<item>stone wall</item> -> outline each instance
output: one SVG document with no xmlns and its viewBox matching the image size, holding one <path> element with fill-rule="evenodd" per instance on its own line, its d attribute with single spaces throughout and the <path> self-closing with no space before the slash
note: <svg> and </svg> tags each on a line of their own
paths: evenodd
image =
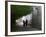
<svg viewBox="0 0 46 37">
<path fill-rule="evenodd" d="M 32 27 L 36 28 L 41 29 L 41 7 L 39 6 L 40 7 L 34 6 L 36 7 L 33 7 L 32 19 Z"/>
</svg>

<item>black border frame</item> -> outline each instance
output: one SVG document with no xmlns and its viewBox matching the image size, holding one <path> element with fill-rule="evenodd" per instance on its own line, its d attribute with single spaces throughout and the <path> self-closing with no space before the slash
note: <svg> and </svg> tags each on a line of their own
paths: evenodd
<svg viewBox="0 0 46 37">
<path fill-rule="evenodd" d="M 30 35 L 38 35 L 45 34 L 45 3 L 39 2 L 31 2 L 19 1 L 5 1 L 5 36 L 19 36 Z M 8 2 L 18 2 L 25 3 L 29 3 L 40 4 L 44 4 L 44 33 L 40 33 L 32 34 L 25 34 L 13 35 L 8 35 Z"/>
</svg>

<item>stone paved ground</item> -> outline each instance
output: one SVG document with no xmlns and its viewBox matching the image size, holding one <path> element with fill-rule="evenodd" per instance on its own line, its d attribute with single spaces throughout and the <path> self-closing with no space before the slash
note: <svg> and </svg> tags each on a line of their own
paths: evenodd
<svg viewBox="0 0 46 37">
<path fill-rule="evenodd" d="M 37 28 L 32 28 L 32 27 L 19 27 L 18 25 L 17 30 L 16 31 L 35 31 L 35 30 L 39 30 Z M 15 29 L 15 28 L 14 28 Z M 15 31 L 15 30 L 14 31 Z"/>
</svg>

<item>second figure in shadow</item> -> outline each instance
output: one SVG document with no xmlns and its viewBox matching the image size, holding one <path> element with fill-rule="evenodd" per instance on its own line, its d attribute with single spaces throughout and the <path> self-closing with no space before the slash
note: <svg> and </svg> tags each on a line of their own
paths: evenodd
<svg viewBox="0 0 46 37">
<path fill-rule="evenodd" d="M 25 22 L 23 19 L 23 26 L 26 27 L 28 23 L 28 22 L 27 18 Z"/>
</svg>

